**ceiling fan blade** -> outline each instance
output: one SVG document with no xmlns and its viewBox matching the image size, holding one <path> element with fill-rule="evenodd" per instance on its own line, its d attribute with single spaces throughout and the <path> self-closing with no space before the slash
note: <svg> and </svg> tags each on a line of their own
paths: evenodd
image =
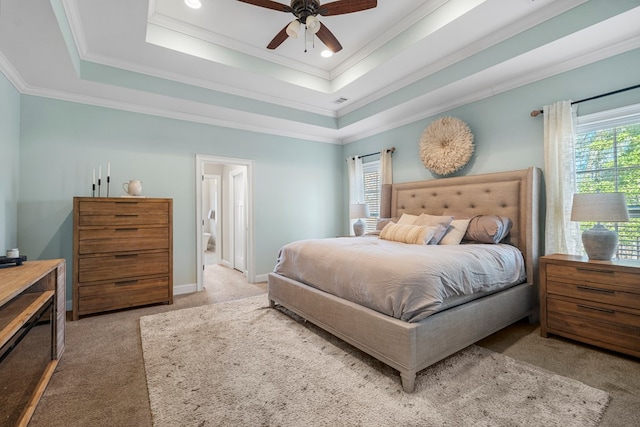
<svg viewBox="0 0 640 427">
<path fill-rule="evenodd" d="M 286 31 L 289 24 L 287 24 L 272 40 L 268 45 L 267 48 L 272 50 L 277 48 L 279 46 L 289 37 Z"/>
<path fill-rule="evenodd" d="M 320 28 L 316 34 L 316 35 L 326 46 L 330 50 L 335 53 L 342 49 L 341 45 L 334 35 L 329 30 L 325 25 L 321 23 Z"/>
<path fill-rule="evenodd" d="M 262 7 L 278 11 L 287 12 L 293 12 L 290 6 L 273 1 L 269 0 L 238 0 L 238 1 L 253 5 Z"/>
<path fill-rule="evenodd" d="M 377 0 L 340 0 L 321 5 L 318 11 L 319 14 L 323 16 L 328 16 L 346 14 L 365 10 L 377 7 Z"/>
</svg>

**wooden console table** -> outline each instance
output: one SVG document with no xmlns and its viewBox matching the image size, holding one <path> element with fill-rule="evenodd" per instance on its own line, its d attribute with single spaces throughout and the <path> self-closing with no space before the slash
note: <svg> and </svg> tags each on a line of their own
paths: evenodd
<svg viewBox="0 0 640 427">
<path fill-rule="evenodd" d="M 13 347 L 19 346 L 20 338 L 28 333 L 28 325 L 39 315 L 51 313 L 52 332 L 51 349 L 51 359 L 32 393 L 29 401 L 19 417 L 18 426 L 27 426 L 64 350 L 65 314 L 66 265 L 64 259 L 37 261 L 26 261 L 20 266 L 6 267 L 0 268 L 0 349 L 5 353 L 13 351 Z"/>
</svg>

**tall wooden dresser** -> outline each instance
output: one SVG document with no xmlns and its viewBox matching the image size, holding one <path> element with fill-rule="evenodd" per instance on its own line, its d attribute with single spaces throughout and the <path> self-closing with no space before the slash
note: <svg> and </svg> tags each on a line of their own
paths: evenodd
<svg viewBox="0 0 640 427">
<path fill-rule="evenodd" d="M 74 321 L 84 315 L 157 303 L 173 303 L 173 200 L 165 198 L 106 198 L 74 197 L 73 315 Z"/>
</svg>

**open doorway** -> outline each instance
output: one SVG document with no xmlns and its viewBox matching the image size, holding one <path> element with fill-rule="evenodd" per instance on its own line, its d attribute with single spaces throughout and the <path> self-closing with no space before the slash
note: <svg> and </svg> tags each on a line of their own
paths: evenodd
<svg viewBox="0 0 640 427">
<path fill-rule="evenodd" d="M 215 273 L 216 269 L 207 269 L 207 265 L 217 264 L 240 271 L 251 284 L 255 282 L 254 260 L 252 196 L 252 178 L 253 164 L 252 160 L 196 155 L 196 222 L 197 226 L 196 235 L 197 291 L 201 291 L 206 281 L 207 270 Z"/>
</svg>

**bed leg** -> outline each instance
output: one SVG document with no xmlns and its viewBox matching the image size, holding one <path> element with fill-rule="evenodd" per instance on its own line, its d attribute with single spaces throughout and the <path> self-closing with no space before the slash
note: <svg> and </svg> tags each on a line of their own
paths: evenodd
<svg viewBox="0 0 640 427">
<path fill-rule="evenodd" d="M 276 304 L 274 300 L 270 299 L 269 300 L 269 304 L 270 308 L 275 308 Z"/>
<path fill-rule="evenodd" d="M 402 383 L 403 388 L 406 393 L 413 393 L 415 389 L 415 383 L 416 375 L 414 372 L 413 374 L 409 373 L 400 373 L 401 377 Z"/>
</svg>

